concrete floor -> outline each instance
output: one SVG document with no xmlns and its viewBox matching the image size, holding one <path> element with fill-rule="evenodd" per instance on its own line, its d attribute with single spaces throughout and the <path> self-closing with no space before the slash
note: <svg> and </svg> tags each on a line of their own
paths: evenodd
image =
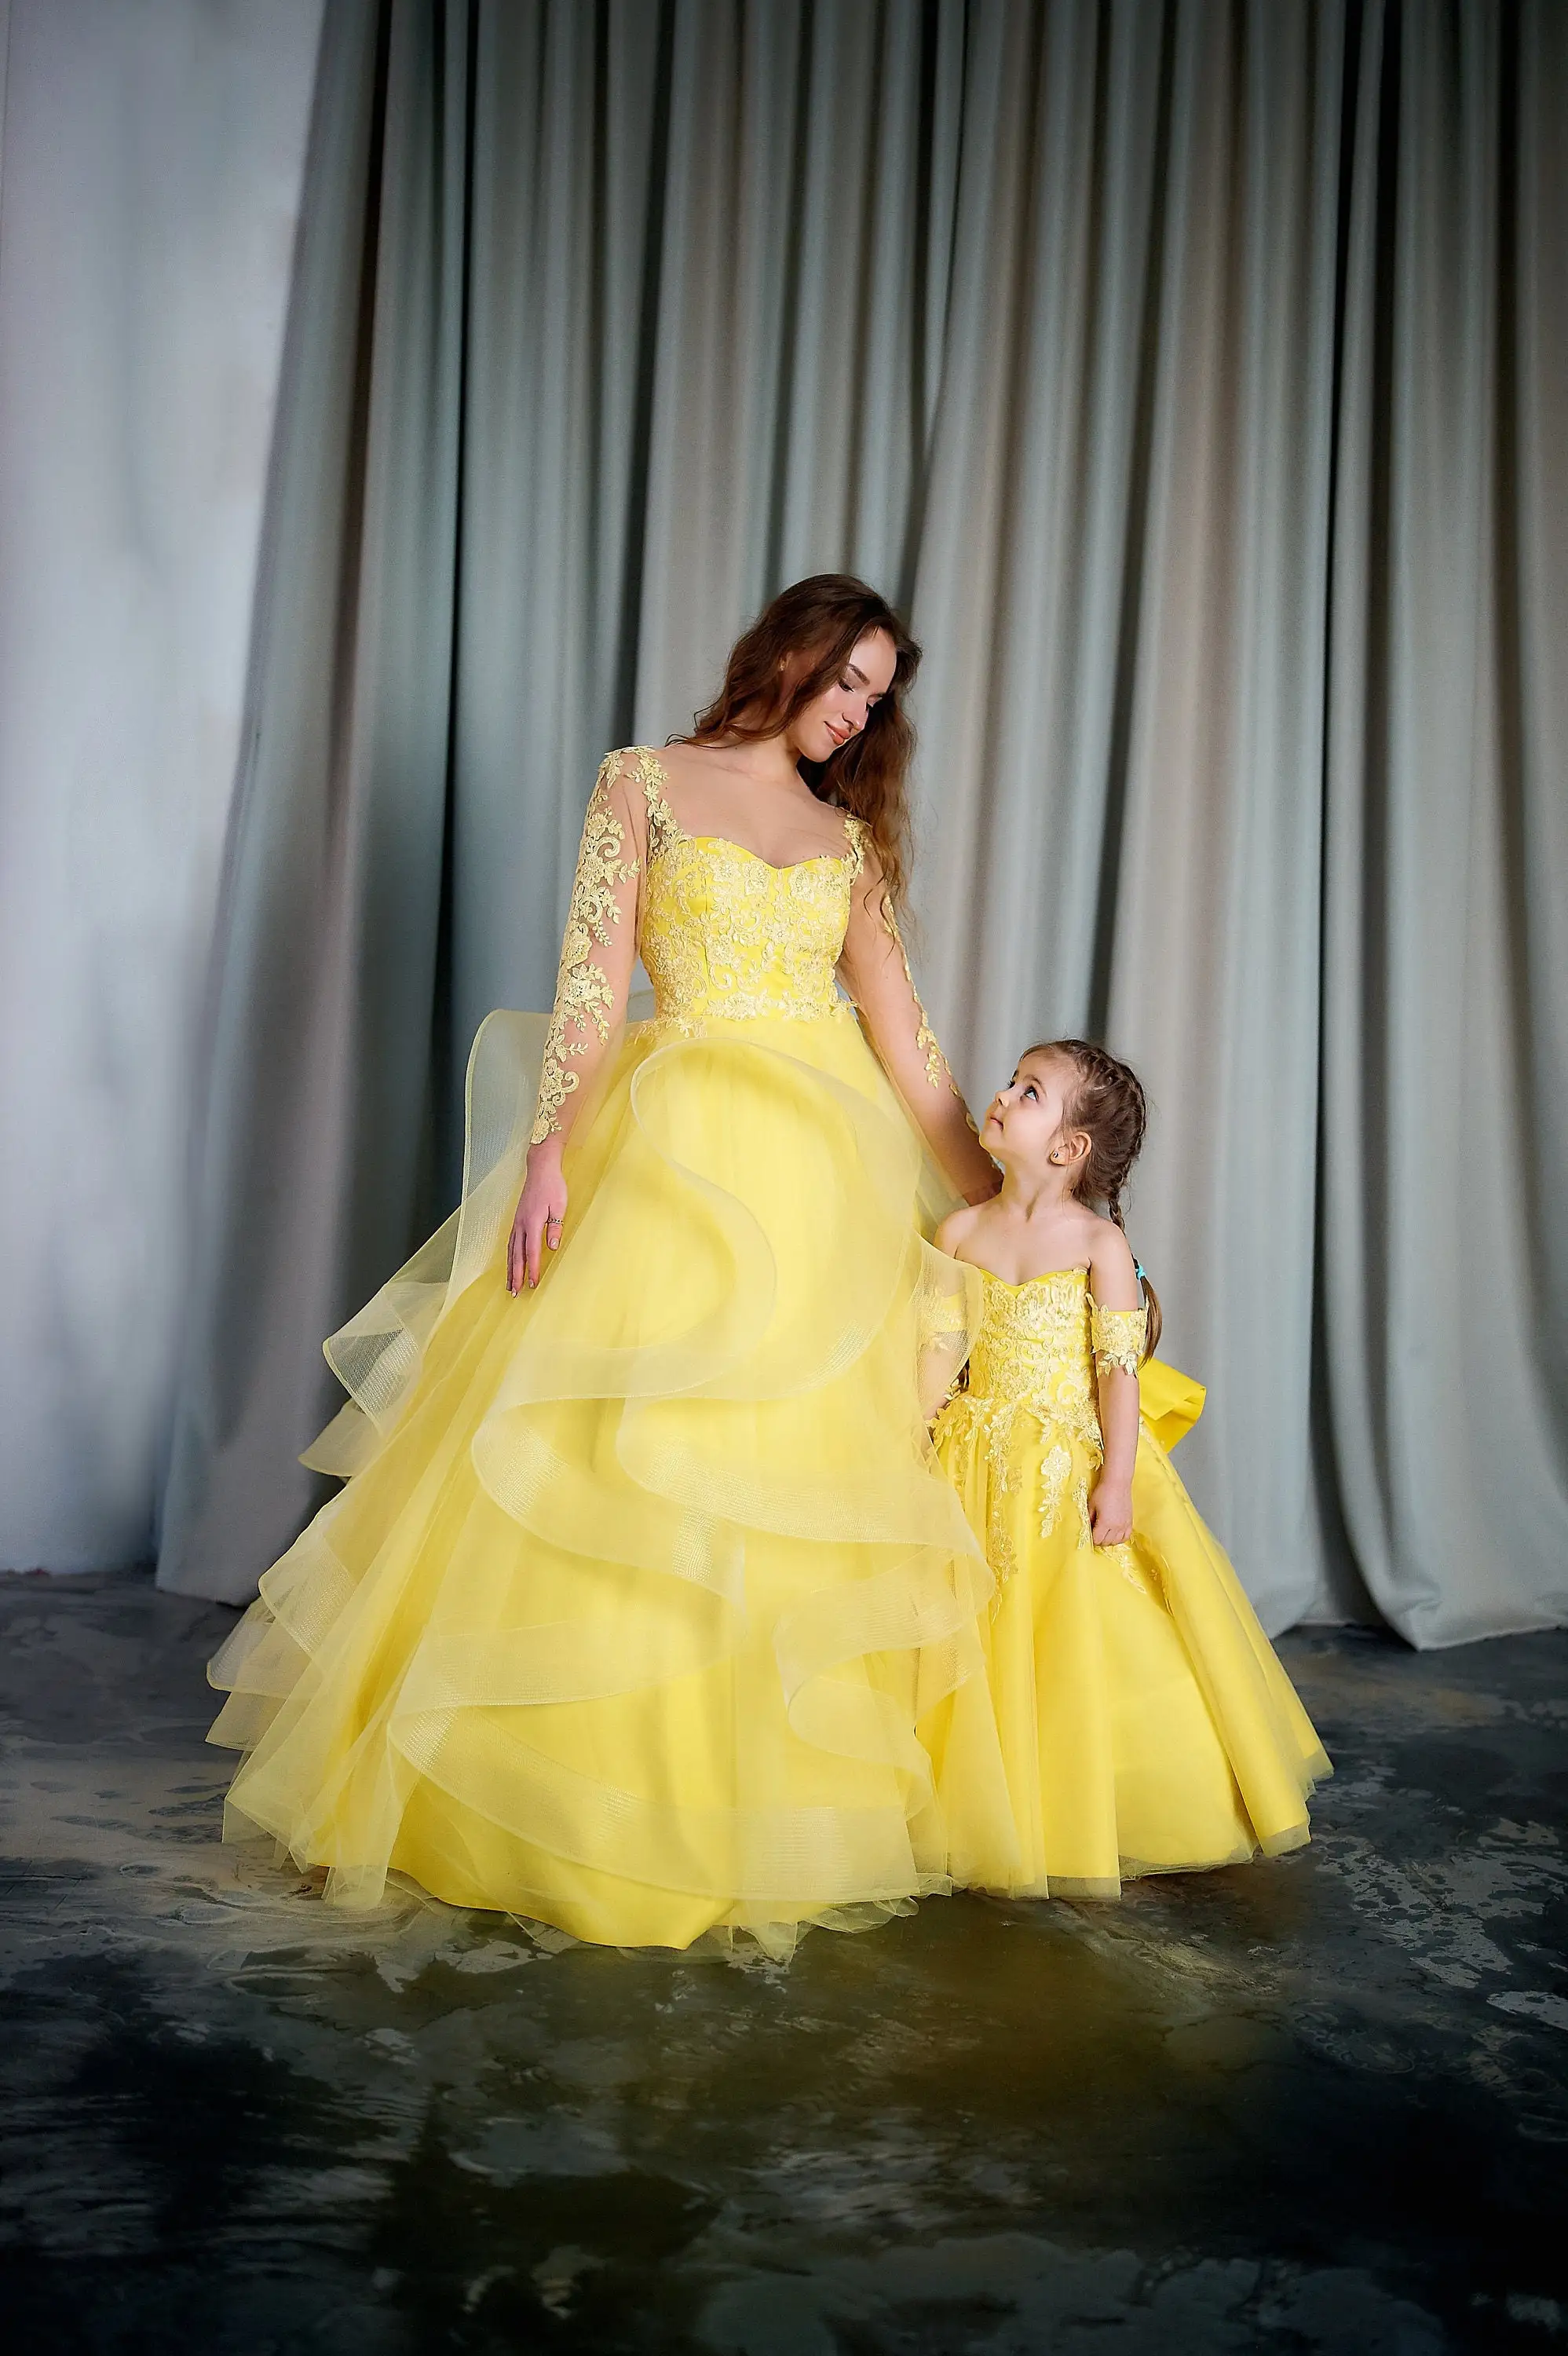
<svg viewBox="0 0 1568 2356">
<path fill-rule="evenodd" d="M 766 2356 L 1014 2356 L 1400 2355 L 1568 2348 L 1563 2218 L 1568 2138 L 1568 1972 L 1563 1964 L 1568 1636 L 1533 1636 L 1423 1657 L 1370 1634 L 1296 1636 L 1282 1648 L 1338 1763 L 1310 1849 L 1276 1864 L 1136 1886 L 1119 1906 L 937 1901 L 869 1936 L 812 1936 L 789 1969 L 612 1954 L 531 1938 L 518 1924 L 406 1901 L 372 1926 L 335 1913 L 269 1864 L 218 1847 L 226 1756 L 206 1750 L 203 1663 L 233 1615 L 155 1592 L 144 1579 L 0 1579 L 3 2069 L 0 2229 L 11 2345 L 144 2356 L 427 2356 L 427 2351 L 677 2351 Z"/>
</svg>

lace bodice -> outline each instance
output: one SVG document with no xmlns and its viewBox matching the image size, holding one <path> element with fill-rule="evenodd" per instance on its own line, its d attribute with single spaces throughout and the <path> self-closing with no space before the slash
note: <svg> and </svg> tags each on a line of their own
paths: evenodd
<svg viewBox="0 0 1568 2356">
<path fill-rule="evenodd" d="M 835 982 L 849 916 L 851 889 L 863 856 L 859 824 L 850 819 L 848 849 L 777 869 L 738 844 L 713 838 L 687 836 L 673 827 L 657 849 L 651 847 L 643 900 L 639 947 L 654 989 L 656 1016 L 664 1020 L 813 1019 L 850 1012 Z"/>
<path fill-rule="evenodd" d="M 1029 1409 L 1043 1421 L 1062 1424 L 1099 1455 L 1101 1443 L 1091 1348 L 1091 1303 L 1086 1269 L 1056 1271 L 1013 1286 L 983 1270 L 983 1318 L 970 1355 L 968 1389 L 970 1399 Z"/>
<path fill-rule="evenodd" d="M 1101 1446 L 1094 1366 L 1115 1367 L 1136 1374 L 1147 1330 L 1147 1312 L 1106 1311 L 1092 1301 L 1086 1269 L 1072 1268 L 1011 1285 L 983 1270 L 983 1315 L 969 1359 L 969 1396 L 1030 1410 L 1043 1422 L 1061 1423 L 1098 1453 Z"/>
<path fill-rule="evenodd" d="M 918 999 L 866 826 L 853 815 L 843 816 L 843 848 L 777 868 L 737 841 L 686 832 L 668 804 L 664 765 L 654 750 L 635 747 L 607 755 L 590 801 L 566 928 L 532 1133 L 534 1143 L 570 1126 L 572 1101 L 624 1014 L 634 957 L 639 950 L 654 987 L 656 1019 L 685 1028 L 716 1021 L 860 1019 L 940 1162 L 965 1190 L 992 1174 Z M 854 1004 L 837 986 L 842 975 Z"/>
<path fill-rule="evenodd" d="M 991 1467 L 987 1552 L 998 1580 L 1009 1579 L 1018 1566 L 1008 1505 L 1028 1467 L 1040 1537 L 1050 1536 L 1070 1491 L 1083 1545 L 1091 1544 L 1089 1479 L 1104 1456 L 1094 1369 L 1115 1368 L 1136 1374 L 1147 1334 L 1147 1312 L 1103 1310 L 1089 1294 L 1087 1269 L 1058 1270 L 1012 1285 L 982 1269 L 982 1314 L 968 1360 L 968 1387 L 944 1409 L 944 1427 L 953 1443 L 983 1449 Z M 1127 1547 L 1109 1549 L 1135 1586 L 1143 1582 Z M 1074 1473 L 1074 1443 L 1081 1452 Z"/>
</svg>

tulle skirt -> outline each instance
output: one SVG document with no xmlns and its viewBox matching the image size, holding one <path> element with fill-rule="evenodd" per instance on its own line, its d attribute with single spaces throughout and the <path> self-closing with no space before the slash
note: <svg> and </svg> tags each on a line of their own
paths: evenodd
<svg viewBox="0 0 1568 2356">
<path fill-rule="evenodd" d="M 1307 1797 L 1330 1762 L 1225 1555 L 1197 1513 L 1167 1452 L 1201 1406 L 1201 1387 L 1156 1361 L 1142 1371 L 1144 1417 L 1134 1476 L 1132 1543 L 1101 1549 L 1090 1544 L 1082 1510 L 1099 1467 L 1078 1435 L 1019 1411 L 999 1443 L 990 1402 L 959 1395 L 936 1425 L 937 1451 L 976 1530 L 989 1533 L 992 1566 L 1004 1575 L 981 1626 L 989 1710 L 976 1709 L 974 1691 L 957 1688 L 922 1730 L 933 1758 L 939 1803 L 950 1820 L 969 1826 L 977 1850 L 999 1824 L 1008 1829 L 990 1855 L 962 1878 L 982 1888 L 1024 1895 L 1115 1896 L 1126 1876 L 1219 1866 L 1291 1849 L 1308 1839 Z M 1053 1468 L 1047 1494 L 1046 1459 L 1061 1447 L 1071 1469 Z"/>
<path fill-rule="evenodd" d="M 210 1738 L 246 1751 L 229 1794 L 226 1831 L 269 1834 L 345 1904 L 374 1905 L 394 1869 L 453 1903 L 514 1911 L 592 1942 L 673 1946 L 748 1932 L 777 1954 L 811 1922 L 857 1928 L 977 1871 L 980 1858 L 945 1820 L 915 1728 L 967 1680 L 986 1718 L 980 1631 L 993 1583 L 982 1550 L 931 1451 L 914 1387 L 923 1333 L 963 1327 L 951 1267 L 922 1243 L 923 1162 L 914 1132 L 847 1008 L 832 1018 L 634 1026 L 571 1135 L 566 1235 L 536 1291 L 513 1299 L 504 1286 L 504 1242 L 520 1183 L 539 1039 L 535 1017 L 492 1016 L 471 1064 L 469 1154 L 462 1211 L 328 1347 L 351 1400 L 307 1460 L 351 1477 L 277 1566 L 210 1672 L 229 1695 Z"/>
</svg>

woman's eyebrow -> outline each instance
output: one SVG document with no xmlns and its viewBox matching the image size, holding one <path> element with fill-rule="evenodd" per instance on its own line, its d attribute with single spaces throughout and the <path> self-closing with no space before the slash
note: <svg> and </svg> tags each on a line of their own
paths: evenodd
<svg viewBox="0 0 1568 2356">
<path fill-rule="evenodd" d="M 852 661 L 847 665 L 848 674 L 863 686 L 869 684 L 868 676 Z"/>
</svg>

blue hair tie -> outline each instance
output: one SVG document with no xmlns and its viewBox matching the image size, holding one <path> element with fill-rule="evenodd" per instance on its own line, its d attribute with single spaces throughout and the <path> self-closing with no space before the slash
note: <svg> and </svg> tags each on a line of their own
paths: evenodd
<svg viewBox="0 0 1568 2356">
<path fill-rule="evenodd" d="M 1135 1257 L 1135 1274 L 1140 1284 L 1147 1282 L 1147 1275 L 1143 1265 Z"/>
</svg>

